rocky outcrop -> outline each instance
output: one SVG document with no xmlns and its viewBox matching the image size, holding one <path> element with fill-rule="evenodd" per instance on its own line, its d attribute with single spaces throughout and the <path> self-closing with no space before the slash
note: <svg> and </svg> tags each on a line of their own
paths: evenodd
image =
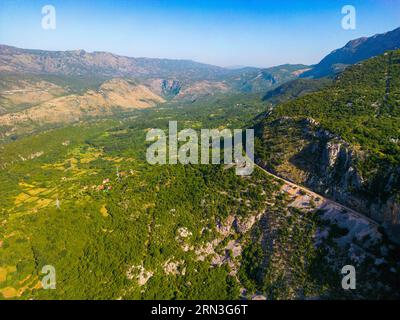
<svg viewBox="0 0 400 320">
<path fill-rule="evenodd" d="M 274 145 L 274 153 L 279 155 L 279 159 L 273 158 L 258 161 L 261 165 L 286 179 L 306 186 L 316 192 L 368 216 L 381 223 L 387 230 L 393 241 L 400 242 L 400 168 L 382 164 L 372 168 L 365 169 L 369 156 L 367 152 L 355 147 L 337 135 L 323 128 L 320 123 L 311 118 L 302 119 L 287 117 L 282 117 L 269 123 L 263 130 L 265 144 Z M 279 164 L 274 166 L 274 162 Z"/>
<path fill-rule="evenodd" d="M 392 168 L 385 169 L 385 172 L 379 170 L 375 173 L 364 177 L 358 168 L 358 164 L 365 160 L 366 155 L 362 151 L 357 151 L 348 143 L 339 137 L 319 127 L 316 131 L 309 130 L 309 134 L 315 139 L 314 145 L 308 150 L 314 150 L 316 158 L 320 159 L 315 172 L 310 172 L 305 184 L 317 192 L 329 196 L 337 201 L 371 217 L 375 220 L 382 223 L 388 230 L 393 239 L 400 241 L 400 195 L 399 191 L 400 171 L 398 167 L 396 171 Z"/>
<path fill-rule="evenodd" d="M 260 216 L 255 216 L 253 215 L 246 218 L 240 217 L 236 217 L 233 223 L 233 225 L 235 229 L 236 232 L 240 234 L 243 234 L 249 231 L 252 227 L 260 218 Z"/>
</svg>

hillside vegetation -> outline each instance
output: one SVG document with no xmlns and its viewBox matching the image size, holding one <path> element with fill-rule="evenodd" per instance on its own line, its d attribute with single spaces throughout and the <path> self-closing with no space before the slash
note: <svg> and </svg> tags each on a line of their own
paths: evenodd
<svg viewBox="0 0 400 320">
<path fill-rule="evenodd" d="M 279 105 L 274 111 L 259 124 L 258 129 L 259 134 L 258 153 L 264 165 L 290 179 L 307 185 L 320 192 L 331 196 L 395 228 L 394 234 L 398 234 L 400 177 L 399 176 L 400 152 L 400 129 L 399 125 L 400 107 L 400 51 L 393 51 L 350 67 L 337 77 L 333 84 L 322 90 Z"/>
<path fill-rule="evenodd" d="M 88 53 L 82 50 L 61 52 L 28 50 L 0 45 L 0 299 L 398 299 L 400 294 L 400 145 L 400 51 L 392 51 L 350 67 L 334 79 L 296 79 L 310 68 L 303 65 L 285 65 L 267 69 L 247 68 L 232 70 L 188 61 L 123 57 L 103 52 Z M 255 127 L 257 165 L 251 176 L 236 176 L 236 163 L 225 164 L 151 165 L 146 161 L 146 134 L 153 128 L 167 130 L 170 120 L 178 122 L 178 129 L 233 129 Z M 341 268 L 351 264 L 357 269 L 356 290 L 343 290 Z M 56 290 L 44 290 L 42 267 L 52 265 L 56 271 Z"/>
<path fill-rule="evenodd" d="M 2 144 L 0 148 L 0 193 L 0 299 L 216 299 L 263 298 L 274 299 L 396 297 L 397 248 L 374 226 L 365 221 L 349 219 L 345 213 L 334 211 L 328 214 L 317 210 L 321 200 L 305 196 L 297 190 L 288 191 L 281 183 L 258 169 L 249 177 L 236 177 L 234 167 L 222 165 L 149 165 L 145 158 L 146 147 L 145 136 L 148 128 L 167 128 L 169 119 L 177 119 L 180 127 L 201 128 L 234 128 L 250 126 L 248 121 L 264 110 L 260 100 L 240 96 L 212 99 L 183 106 L 167 105 L 159 109 L 136 110 L 120 119 L 86 122 L 37 134 Z M 344 292 L 340 286 L 342 266 L 349 263 L 356 264 L 360 279 L 374 279 L 372 283 L 360 280 L 357 292 Z M 41 270 L 44 265 L 54 265 L 57 273 L 57 290 L 43 290 L 41 286 Z"/>
</svg>

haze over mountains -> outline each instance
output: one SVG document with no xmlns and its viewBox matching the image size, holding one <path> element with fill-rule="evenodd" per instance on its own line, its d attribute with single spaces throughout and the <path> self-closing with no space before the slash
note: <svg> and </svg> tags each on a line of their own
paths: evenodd
<svg viewBox="0 0 400 320">
<path fill-rule="evenodd" d="M 264 98 L 273 104 L 317 90 L 327 84 L 326 80 L 321 81 L 295 80 L 299 78 L 317 78 L 334 75 L 347 66 L 400 46 L 400 28 L 389 32 L 369 38 L 362 38 L 351 41 L 344 47 L 331 53 L 315 66 L 297 65 L 284 65 L 263 69 L 250 67 L 236 68 L 226 68 L 185 60 L 138 58 L 125 57 L 106 52 L 87 52 L 83 50 L 67 51 L 51 51 L 22 49 L 0 44 L 0 99 L 3 103 L 0 109 L 0 123 L 7 135 L 16 131 L 15 125 L 30 123 L 42 124 L 72 122 L 92 116 L 110 115 L 116 112 L 152 107 L 163 102 L 172 100 L 195 101 L 199 98 L 218 94 L 237 93 L 249 93 L 266 94 Z"/>
<path fill-rule="evenodd" d="M 13 125 L 29 122 L 45 124 L 77 121 L 92 116 L 110 115 L 115 110 L 125 111 L 140 108 L 148 108 L 172 99 L 194 101 L 199 98 L 221 93 L 246 92 L 264 92 L 269 88 L 274 88 L 282 83 L 296 78 L 309 67 L 302 65 L 285 65 L 267 69 L 245 68 L 233 70 L 186 60 L 135 58 L 124 57 L 105 52 L 97 52 L 89 53 L 82 50 L 60 52 L 60 51 L 26 50 L 2 45 L 0 49 L 0 86 L 2 90 L 0 97 L 3 104 L 0 110 L 0 123 L 13 131 Z M 48 115 L 51 109 L 52 115 Z"/>
<path fill-rule="evenodd" d="M 328 55 L 316 65 L 311 67 L 303 65 L 284 65 L 265 69 L 249 67 L 224 68 L 188 60 L 159 59 L 149 58 L 136 58 L 121 56 L 106 52 L 94 52 L 90 53 L 83 50 L 65 51 L 51 51 L 22 49 L 4 45 L 0 45 L 0 72 L 5 73 L 19 74 L 52 75 L 74 77 L 89 77 L 108 78 L 125 77 L 141 79 L 162 79 L 168 81 L 173 80 L 177 81 L 171 89 L 164 81 L 162 91 L 168 95 L 173 94 L 177 95 L 182 87 L 187 89 L 192 83 L 200 81 L 208 81 L 208 87 L 215 87 L 215 91 L 235 90 L 241 92 L 265 92 L 276 87 L 281 84 L 299 77 L 309 77 L 318 78 L 334 74 L 342 70 L 347 66 L 380 54 L 388 50 L 394 50 L 400 47 L 400 28 L 386 33 L 352 40 L 342 48 L 334 51 Z"/>
<path fill-rule="evenodd" d="M 288 67 L 289 65 L 267 69 L 251 68 L 246 67 L 242 68 L 229 69 L 188 60 L 182 60 L 147 58 L 134 58 L 121 56 L 106 52 L 94 52 L 90 53 L 83 50 L 65 51 L 50 51 L 22 49 L 4 45 L 0 45 L 0 72 L 5 72 L 23 74 L 51 74 L 69 76 L 86 76 L 119 77 L 152 78 L 177 78 L 181 80 L 219 80 L 244 73 L 253 75 L 262 70 L 266 73 L 270 71 L 272 77 L 281 69 Z M 294 71 L 307 68 L 307 66 L 301 65 L 290 67 Z M 277 78 L 275 82 L 280 81 Z"/>
</svg>

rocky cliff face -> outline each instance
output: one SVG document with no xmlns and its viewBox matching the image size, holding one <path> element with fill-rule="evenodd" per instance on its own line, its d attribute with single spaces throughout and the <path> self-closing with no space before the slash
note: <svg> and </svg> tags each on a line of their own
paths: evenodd
<svg viewBox="0 0 400 320">
<path fill-rule="evenodd" d="M 327 131 L 319 128 L 316 132 L 308 132 L 317 139 L 314 145 L 316 156 L 320 159 L 318 171 L 311 173 L 305 183 L 311 188 L 363 213 L 384 224 L 393 236 L 397 235 L 399 241 L 400 237 L 396 231 L 400 231 L 400 193 L 398 192 L 400 179 L 400 168 L 393 168 L 389 167 L 384 170 L 377 171 L 375 175 L 363 176 L 358 167 L 358 163 L 364 161 L 366 156 L 361 151 L 357 152 L 352 146 L 339 137 L 333 135 Z"/>
<path fill-rule="evenodd" d="M 307 179 L 303 182 L 320 193 L 331 196 L 337 200 L 344 203 L 349 204 L 354 201 L 354 193 L 360 193 L 364 182 L 356 167 L 356 162 L 358 157 L 350 145 L 338 137 L 325 130 L 319 128 L 315 130 L 319 124 L 313 123 L 308 118 L 305 122 L 305 134 L 310 136 L 307 138 L 313 140 L 308 149 L 316 160 L 314 172 L 309 172 Z"/>
<path fill-rule="evenodd" d="M 283 118 L 271 124 L 264 135 L 265 143 L 275 144 L 274 152 L 277 152 L 276 146 L 276 135 L 286 131 L 287 135 L 282 141 L 282 145 L 278 145 L 281 149 L 281 162 L 277 165 L 271 165 L 275 159 L 267 159 L 263 164 L 282 176 L 297 183 L 303 184 L 316 192 L 331 198 L 372 218 L 377 221 L 382 223 L 393 240 L 400 242 L 400 168 L 389 167 L 383 168 L 378 168 L 367 174 L 360 169 L 363 162 L 367 161 L 368 155 L 342 139 L 338 136 L 324 129 L 313 119 L 296 120 L 291 118 Z"/>
</svg>

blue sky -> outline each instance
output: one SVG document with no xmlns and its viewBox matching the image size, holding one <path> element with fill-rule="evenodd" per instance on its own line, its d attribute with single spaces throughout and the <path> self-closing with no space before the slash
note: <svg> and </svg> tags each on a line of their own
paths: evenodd
<svg viewBox="0 0 400 320">
<path fill-rule="evenodd" d="M 400 0 L 314 0 L 304 1 L 209 0 L 158 0 L 102 1 L 48 0 L 44 1 L 30 0 L 0 0 L 0 43 L 26 48 L 34 48 L 50 50 L 61 50 L 84 49 L 88 51 L 107 51 L 128 56 L 188 59 L 222 66 L 243 65 L 266 67 L 286 63 L 300 63 L 311 64 L 316 63 L 329 52 L 344 45 L 347 41 L 362 36 L 367 36 L 388 31 L 400 26 Z M 357 30 L 345 30 L 341 28 L 342 7 L 348 4 L 355 6 L 357 13 Z M 44 30 L 41 26 L 42 13 L 41 8 L 49 3 L 56 8 L 57 20 L 57 30 Z"/>
</svg>

